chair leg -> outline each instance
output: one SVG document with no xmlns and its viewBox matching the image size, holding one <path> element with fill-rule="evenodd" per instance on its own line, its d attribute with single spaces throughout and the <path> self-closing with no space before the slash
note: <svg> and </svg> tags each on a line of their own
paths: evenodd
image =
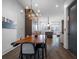
<svg viewBox="0 0 79 59">
<path fill-rule="evenodd" d="M 22 57 L 21 51 L 19 54 L 19 59 L 23 58 Z"/>
<path fill-rule="evenodd" d="M 36 54 L 34 54 L 34 59 L 36 59 Z"/>
<path fill-rule="evenodd" d="M 39 48 L 38 50 L 38 59 L 39 59 Z"/>
<path fill-rule="evenodd" d="M 19 54 L 19 59 L 21 59 L 21 54 Z"/>
<path fill-rule="evenodd" d="M 42 59 L 44 59 L 44 49 L 42 47 Z"/>
<path fill-rule="evenodd" d="M 45 55 L 46 59 L 47 59 L 47 50 L 45 46 Z"/>
<path fill-rule="evenodd" d="M 23 55 L 21 54 L 20 58 L 23 59 Z"/>
<path fill-rule="evenodd" d="M 30 59 L 31 59 L 31 55 L 30 54 Z"/>
</svg>

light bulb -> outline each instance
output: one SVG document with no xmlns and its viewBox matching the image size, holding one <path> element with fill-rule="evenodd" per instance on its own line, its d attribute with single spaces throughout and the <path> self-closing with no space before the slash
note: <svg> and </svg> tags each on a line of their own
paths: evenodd
<svg viewBox="0 0 79 59">
<path fill-rule="evenodd" d="M 56 7 L 59 7 L 59 5 L 56 5 Z"/>
<path fill-rule="evenodd" d="M 26 9 L 29 9 L 28 5 L 27 7 L 26 5 Z"/>
<path fill-rule="evenodd" d="M 38 13 L 35 14 L 38 16 Z"/>
<path fill-rule="evenodd" d="M 38 4 L 36 2 L 35 7 L 38 7 Z"/>
<path fill-rule="evenodd" d="M 30 13 L 28 16 L 31 17 Z"/>
<path fill-rule="evenodd" d="M 21 10 L 19 11 L 22 13 L 25 11 Z"/>
<path fill-rule="evenodd" d="M 40 13 L 40 10 L 38 10 L 38 13 Z"/>
<path fill-rule="evenodd" d="M 50 26 L 49 22 L 47 25 L 48 26 Z"/>
</svg>

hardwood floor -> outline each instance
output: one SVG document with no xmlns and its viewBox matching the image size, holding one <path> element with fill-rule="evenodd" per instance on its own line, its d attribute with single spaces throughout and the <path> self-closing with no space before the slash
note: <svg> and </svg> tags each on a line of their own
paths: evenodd
<svg viewBox="0 0 79 59">
<path fill-rule="evenodd" d="M 71 53 L 69 53 L 71 52 L 67 50 L 62 47 L 59 43 L 59 39 L 57 38 L 49 39 L 51 38 L 47 39 L 47 59 L 78 59 Z M 20 59 L 18 57 L 19 55 L 20 47 L 17 47 L 17 48 L 13 50 L 6 54 L 7 55 L 2 56 L 3 59 Z"/>
<path fill-rule="evenodd" d="M 51 38 L 47 39 L 47 57 L 48 55 L 47 59 L 77 59 L 76 56 L 73 55 L 70 51 L 63 48 L 62 44 L 59 43 L 59 39 L 56 37 L 53 38 L 55 39 L 49 39 Z"/>
<path fill-rule="evenodd" d="M 49 51 L 48 52 L 48 58 L 46 59 L 76 59 L 76 57 L 71 54 L 71 53 L 64 49 L 65 48 L 59 47 L 61 48 L 53 48 Z"/>
</svg>

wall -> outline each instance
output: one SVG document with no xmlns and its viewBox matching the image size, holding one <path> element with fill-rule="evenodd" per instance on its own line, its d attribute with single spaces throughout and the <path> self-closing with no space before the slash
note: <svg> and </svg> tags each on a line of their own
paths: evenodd
<svg viewBox="0 0 79 59">
<path fill-rule="evenodd" d="M 14 21 L 16 25 L 16 29 L 4 29 L 6 28 L 2 29 L 2 53 L 3 55 L 12 50 L 13 49 L 14 49 L 10 44 L 15 41 L 16 41 L 18 33 L 19 34 L 21 34 L 24 38 L 24 30 L 25 32 L 24 27 L 25 27 L 24 24 L 24 20 L 25 22 L 24 17 L 24 13 L 22 13 L 19 11 L 23 9 L 22 6 L 17 2 L 19 1 L 13 0 L 2 0 L 2 16 L 3 16 L 10 19 Z"/>
<path fill-rule="evenodd" d="M 67 49 L 68 49 L 68 18 L 69 20 L 68 15 L 68 11 L 67 7 L 74 1 L 72 0 L 67 0 L 64 5 L 64 48 Z"/>
</svg>

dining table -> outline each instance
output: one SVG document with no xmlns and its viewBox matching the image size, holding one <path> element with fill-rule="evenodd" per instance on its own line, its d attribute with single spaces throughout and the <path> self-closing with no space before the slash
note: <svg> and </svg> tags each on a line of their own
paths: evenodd
<svg viewBox="0 0 79 59">
<path fill-rule="evenodd" d="M 37 45 L 35 44 L 45 43 L 45 35 L 37 35 L 37 37 L 34 36 L 36 35 L 32 35 L 24 38 L 17 39 L 16 41 L 11 43 L 11 45 L 15 46 L 14 47 L 20 44 L 29 42 L 34 44 Z"/>
</svg>

